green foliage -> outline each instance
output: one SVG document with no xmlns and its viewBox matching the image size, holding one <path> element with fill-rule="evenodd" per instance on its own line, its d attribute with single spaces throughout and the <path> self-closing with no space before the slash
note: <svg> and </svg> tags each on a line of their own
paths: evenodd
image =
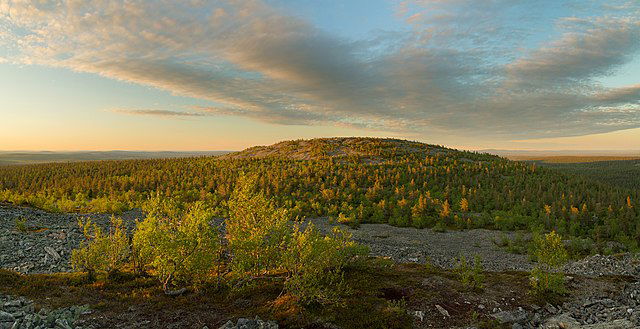
<svg viewBox="0 0 640 329">
<path fill-rule="evenodd" d="M 461 255 L 458 259 L 454 271 L 457 275 L 460 281 L 465 288 L 471 290 L 480 290 L 484 288 L 484 278 L 483 269 L 480 257 L 475 255 L 473 264 L 470 264 L 467 260 L 465 256 Z"/>
<path fill-rule="evenodd" d="M 400 298 L 402 299 L 392 300 L 388 300 L 387 303 L 387 311 L 391 313 L 400 314 L 406 314 L 408 309 L 407 308 L 407 303 L 405 298 Z"/>
<path fill-rule="evenodd" d="M 512 210 L 510 211 L 495 211 L 492 213 L 494 217 L 494 224 L 495 228 L 505 231 L 512 231 L 516 230 L 527 229 L 531 223 L 535 223 L 535 218 L 528 216 L 519 214 Z"/>
<path fill-rule="evenodd" d="M 445 223 L 441 221 L 438 221 L 434 227 L 433 226 L 433 231 L 441 233 L 447 232 L 447 227 Z"/>
<path fill-rule="evenodd" d="M 148 212 L 147 216 L 142 222 L 138 222 L 133 239 L 133 247 L 139 267 L 147 268 L 162 282 L 164 290 L 168 291 L 171 286 L 177 283 L 197 285 L 206 282 L 212 272 L 219 267 L 220 247 L 218 232 L 210 225 L 211 215 L 201 202 L 195 203 L 185 211 L 179 209 L 173 201 L 155 198 L 151 200 L 146 208 Z"/>
<path fill-rule="evenodd" d="M 561 267 L 569 258 L 561 237 L 554 231 L 544 235 L 536 234 L 534 237 L 534 244 L 535 248 L 533 252 L 539 264 L 532 272 L 530 277 L 531 293 L 536 296 L 541 297 L 552 297 L 561 295 L 565 293 L 564 274 L 551 271 L 558 271 Z"/>
<path fill-rule="evenodd" d="M 532 243 L 531 239 L 526 238 L 524 234 L 520 230 L 513 239 L 510 239 L 507 234 L 503 233 L 499 240 L 492 241 L 498 246 L 506 249 L 509 253 L 518 254 L 525 254 L 530 251 L 532 247 Z"/>
<path fill-rule="evenodd" d="M 323 236 L 315 230 L 312 224 L 308 224 L 304 230 L 294 227 L 290 244 L 287 250 L 283 265 L 288 274 L 285 284 L 285 289 L 296 297 L 303 303 L 318 302 L 326 304 L 339 302 L 341 297 L 349 292 L 349 288 L 346 284 L 343 275 L 343 268 L 352 262 L 356 257 L 366 255 L 368 251 L 351 240 L 351 234 L 339 228 L 335 227 L 329 236 Z"/>
<path fill-rule="evenodd" d="M 22 217 L 19 217 L 15 219 L 15 227 L 17 231 L 21 232 L 26 233 L 28 230 L 26 222 L 27 221 L 26 218 Z"/>
<path fill-rule="evenodd" d="M 577 259 L 593 254 L 597 251 L 597 247 L 592 239 L 588 238 L 573 237 L 570 239 L 570 243 L 567 247 L 568 254 L 572 257 L 571 258 Z"/>
<path fill-rule="evenodd" d="M 229 202 L 229 217 L 226 223 L 227 240 L 232 256 L 230 267 L 239 276 L 260 276 L 280 268 L 291 237 L 291 229 L 288 223 L 289 216 L 286 210 L 277 208 L 260 192 L 256 192 L 255 177 L 247 176 L 242 176 L 239 180 Z"/>
<path fill-rule="evenodd" d="M 425 268 L 428 272 L 432 272 L 432 271 L 436 270 L 436 266 L 433 264 L 432 259 L 430 256 L 425 256 Z"/>
<path fill-rule="evenodd" d="M 635 159 L 608 161 L 593 161 L 593 158 L 586 158 L 584 159 L 570 159 L 570 161 L 576 163 L 558 163 L 546 161 L 537 162 L 538 165 L 575 175 L 579 175 L 585 177 L 607 184 L 635 190 L 640 189 L 640 159 Z"/>
<path fill-rule="evenodd" d="M 551 299 L 563 295 L 567 292 L 566 290 L 564 276 L 562 273 L 551 273 L 545 271 L 539 267 L 537 267 L 532 270 L 530 278 L 530 289 L 532 295 L 542 299 Z"/>
<path fill-rule="evenodd" d="M 230 268 L 234 271 L 234 275 L 243 282 L 254 280 L 262 276 L 283 274 L 285 280 L 284 289 L 296 297 L 302 303 L 318 302 L 323 303 L 335 303 L 348 291 L 343 278 L 343 268 L 349 264 L 359 255 L 366 254 L 366 250 L 352 242 L 350 234 L 337 228 L 328 236 L 323 236 L 309 223 L 303 231 L 299 225 L 289 225 L 287 211 L 278 209 L 261 193 L 256 191 L 256 177 L 242 175 L 229 202 L 230 217 L 227 221 L 227 239 L 231 256 Z"/>
<path fill-rule="evenodd" d="M 147 215 L 143 221 L 137 221 L 131 243 L 127 237 L 121 220 L 113 217 L 109 234 L 104 234 L 101 228 L 90 221 L 79 221 L 86 238 L 79 249 L 73 250 L 72 259 L 74 269 L 88 272 L 90 277 L 100 271 L 110 273 L 123 267 L 127 260 L 137 273 L 147 272 L 157 277 L 167 293 L 172 286 L 185 285 L 196 287 L 208 283 L 215 277 L 218 288 L 224 277 L 239 280 L 232 288 L 239 288 L 258 279 L 275 279 L 283 282 L 283 289 L 304 304 L 316 302 L 326 304 L 339 304 L 342 297 L 350 291 L 344 280 L 344 269 L 368 253 L 367 249 L 353 242 L 349 233 L 337 227 L 325 237 L 309 224 L 302 230 L 299 224 L 290 225 L 288 211 L 277 207 L 262 193 L 256 190 L 256 176 L 241 176 L 229 201 L 229 218 L 226 222 L 226 242 L 211 222 L 212 212 L 201 202 L 196 202 L 187 207 L 173 199 L 158 197 L 149 200 L 142 206 Z"/>
<path fill-rule="evenodd" d="M 534 253 L 536 260 L 537 258 L 538 263 L 550 269 L 558 268 L 568 260 L 568 254 L 561 237 L 554 231 L 544 235 L 534 235 L 534 247 L 535 245 Z"/>
<path fill-rule="evenodd" d="M 342 213 L 350 225 L 372 222 L 402 226 L 450 228 L 484 227 L 508 230 L 529 229 L 531 225 L 542 225 L 544 229 L 579 237 L 590 237 L 597 243 L 617 240 L 633 250 L 640 239 L 640 208 L 636 204 L 640 197 L 640 189 L 624 189 L 528 163 L 509 161 L 492 155 L 458 151 L 420 143 L 387 139 L 353 138 L 285 142 L 269 147 L 252 148 L 234 156 L 46 164 L 0 167 L 0 200 L 39 207 L 51 211 L 103 211 L 116 213 L 134 207 L 140 207 L 151 195 L 174 199 L 186 204 L 202 200 L 218 217 L 228 217 L 228 202 L 241 171 L 255 176 L 256 191 L 260 191 L 279 209 L 286 209 L 290 216 L 338 216 Z M 262 158 L 251 158 L 252 153 Z"/>
<path fill-rule="evenodd" d="M 87 272 L 90 280 L 94 279 L 95 273 L 100 272 L 111 274 L 122 269 L 129 257 L 130 253 L 129 239 L 126 234 L 126 230 L 123 225 L 122 219 L 111 216 L 109 231 L 106 233 L 89 219 L 85 221 L 79 219 L 79 225 L 83 232 L 85 239 L 81 244 L 79 248 L 72 251 L 71 258 L 72 265 L 75 270 Z"/>
</svg>

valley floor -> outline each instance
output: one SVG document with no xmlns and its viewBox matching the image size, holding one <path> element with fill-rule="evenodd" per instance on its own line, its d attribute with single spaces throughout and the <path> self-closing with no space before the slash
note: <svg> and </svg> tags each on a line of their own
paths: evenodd
<svg viewBox="0 0 640 329">
<path fill-rule="evenodd" d="M 259 315 L 264 319 L 275 319 L 284 328 L 412 328 L 450 328 L 485 327 L 524 328 L 531 327 L 560 328 L 560 322 L 567 328 L 638 328 L 640 324 L 640 262 L 632 255 L 610 256 L 594 256 L 569 264 L 565 270 L 572 278 L 569 283 L 570 295 L 554 305 L 534 300 L 527 294 L 528 272 L 533 266 L 526 255 L 512 255 L 492 242 L 507 233 L 485 230 L 438 232 L 373 224 L 363 225 L 357 230 L 349 229 L 355 240 L 370 247 L 372 256 L 390 257 L 395 263 L 378 258 L 370 260 L 368 266 L 350 270 L 348 280 L 354 287 L 354 294 L 344 306 L 318 307 L 303 311 L 278 295 L 282 289 L 272 283 L 238 294 L 205 291 L 193 292 L 176 298 L 164 296 L 158 284 L 147 278 L 90 284 L 83 282 L 82 275 L 69 272 L 69 253 L 83 238 L 76 221 L 89 215 L 53 214 L 34 209 L 0 204 L 0 267 L 9 271 L 0 271 L 0 311 L 9 313 L 18 305 L 33 305 L 25 302 L 15 303 L 16 296 L 24 296 L 33 301 L 37 307 L 60 308 L 88 304 L 91 311 L 81 316 L 83 321 L 96 327 L 147 328 L 218 328 L 228 320 Z M 477 255 L 481 257 L 486 273 L 485 290 L 471 291 L 464 288 L 449 269 L 460 254 L 470 259 Z M 130 227 L 142 214 L 136 210 L 122 215 Z M 322 231 L 328 231 L 332 225 L 324 218 L 310 220 Z M 106 225 L 110 216 L 103 214 L 91 214 L 93 221 Z M 26 231 L 17 230 L 16 221 L 20 218 L 26 218 Z M 429 268 L 423 265 L 427 259 L 434 267 Z M 4 328 L 1 315 L 0 328 Z"/>
</svg>

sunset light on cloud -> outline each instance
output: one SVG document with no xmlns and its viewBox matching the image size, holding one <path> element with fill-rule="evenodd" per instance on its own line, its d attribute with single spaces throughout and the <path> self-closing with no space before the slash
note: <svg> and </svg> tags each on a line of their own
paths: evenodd
<svg viewBox="0 0 640 329">
<path fill-rule="evenodd" d="M 392 136 L 467 148 L 610 149 L 640 150 L 640 4 L 636 1 L 387 0 L 365 1 L 286 1 L 282 0 L 212 1 L 22 1 L 0 0 L 0 113 L 3 117 L 0 133 L 0 149 L 237 149 L 284 139 L 342 135 Z"/>
</svg>

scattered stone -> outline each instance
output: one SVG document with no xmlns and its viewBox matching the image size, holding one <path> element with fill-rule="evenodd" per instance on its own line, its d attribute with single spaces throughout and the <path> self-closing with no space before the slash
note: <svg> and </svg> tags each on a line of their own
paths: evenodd
<svg viewBox="0 0 640 329">
<path fill-rule="evenodd" d="M 567 264 L 562 271 L 575 277 L 571 285 L 579 283 L 582 276 L 595 277 L 607 275 L 636 277 L 636 282 L 624 284 L 623 289 L 597 295 L 581 296 L 557 306 L 547 305 L 541 308 L 532 307 L 532 312 L 521 310 L 503 312 L 491 304 L 480 304 L 476 307 L 483 313 L 495 308 L 494 312 L 499 317 L 510 316 L 514 329 L 520 325 L 524 328 L 560 328 L 557 321 L 590 329 L 640 328 L 640 260 L 637 255 L 628 253 L 614 256 L 595 255 Z M 85 239 L 77 225 L 78 218 L 91 217 L 93 222 L 103 227 L 109 224 L 110 214 L 81 214 L 49 213 L 36 209 L 0 203 L 0 250 L 9 252 L 0 252 L 0 267 L 26 274 L 70 271 L 70 252 Z M 492 241 L 501 236 L 502 232 L 486 230 L 475 230 L 439 232 L 396 227 L 380 224 L 367 224 L 352 232 L 355 240 L 369 246 L 372 255 L 386 257 L 395 261 L 424 263 L 428 259 L 433 266 L 451 268 L 456 257 L 463 254 L 471 258 L 476 254 L 482 254 L 482 266 L 488 271 L 499 271 L 512 270 L 527 271 L 533 268 L 526 255 L 510 254 L 494 245 Z M 10 323 L 9 328 L 18 320 L 22 323 L 38 323 L 47 319 L 52 312 L 42 314 L 34 313 L 33 303 L 19 298 L 6 298 L 0 296 L 0 328 L 4 328 L 6 323 Z M 21 232 L 15 230 L 15 219 L 20 217 L 27 218 L 30 226 L 44 229 Z M 122 213 L 125 224 L 130 231 L 135 225 L 134 219 L 143 217 L 139 210 Z M 332 226 L 325 218 L 311 220 L 317 228 L 324 232 L 331 230 Z M 65 315 L 57 324 L 59 328 L 74 327 L 73 316 Z M 444 317 L 450 317 L 449 311 L 436 304 L 436 308 Z M 253 325 L 257 320 L 249 320 L 243 325 Z M 231 323 L 231 328 L 239 328 L 237 324 Z M 56 315 L 50 323 L 56 325 Z M 417 310 L 412 316 L 420 318 Z"/>
<path fill-rule="evenodd" d="M 22 304 L 21 300 L 17 299 L 15 300 L 11 300 L 4 303 L 4 308 L 16 308 L 21 306 Z"/>
<path fill-rule="evenodd" d="M 541 328 L 546 329 L 581 329 L 580 323 L 573 318 L 567 314 L 562 314 L 555 317 L 553 317 L 545 321 Z"/>
<path fill-rule="evenodd" d="M 261 320 L 257 315 L 255 319 L 239 318 L 235 324 L 230 320 L 218 329 L 278 329 L 278 324 L 273 321 L 265 321 Z"/>
<path fill-rule="evenodd" d="M 632 276 L 640 278 L 640 259 L 636 256 L 628 253 L 617 256 L 611 256 L 597 255 L 589 256 L 585 258 L 568 264 L 564 267 L 563 271 L 567 273 L 578 274 L 586 276 L 596 277 L 606 275 L 611 275 Z"/>
<path fill-rule="evenodd" d="M 412 315 L 421 322 L 424 321 L 425 313 L 422 311 L 418 310 L 413 312 Z"/>
<path fill-rule="evenodd" d="M 0 322 L 11 322 L 15 321 L 15 320 L 14 316 L 10 313 L 2 311 L 0 311 Z"/>
<path fill-rule="evenodd" d="M 81 327 L 79 317 L 88 310 L 88 306 L 73 306 L 49 311 L 45 309 L 41 309 L 36 313 L 32 302 L 24 298 L 5 295 L 0 295 L 0 328 L 50 328 L 65 329 L 88 328 L 94 328 L 90 325 L 88 326 L 83 323 Z"/>
<path fill-rule="evenodd" d="M 520 308 L 520 309 L 513 311 L 502 311 L 492 314 L 492 318 L 493 317 L 502 323 L 519 323 L 526 322 L 528 318 L 528 312 Z"/>
<path fill-rule="evenodd" d="M 90 217 L 93 222 L 103 227 L 108 227 L 111 215 L 107 214 L 84 214 L 50 213 L 37 209 L 17 206 L 5 203 L 0 203 L 0 253 L 0 268 L 27 274 L 65 272 L 71 270 L 70 261 L 71 251 L 79 246 L 84 239 L 83 233 L 78 226 L 78 219 Z M 122 214 L 125 224 L 130 231 L 135 225 L 134 218 L 142 218 L 141 211 L 129 211 Z M 23 232 L 15 231 L 15 222 L 16 218 L 27 218 L 30 227 L 40 229 Z"/>
<path fill-rule="evenodd" d="M 637 329 L 638 327 L 634 325 L 634 324 L 627 320 L 621 319 L 622 320 L 617 320 L 609 322 L 582 326 L 582 329 L 633 329 Z"/>
<path fill-rule="evenodd" d="M 514 239 L 516 233 L 507 233 L 484 229 L 477 229 L 457 231 L 437 232 L 430 229 L 417 230 L 412 228 L 402 227 L 396 227 L 384 224 L 363 224 L 357 230 L 344 227 L 352 234 L 355 241 L 368 246 L 372 256 L 387 257 L 397 262 L 426 263 L 427 259 L 431 265 L 444 268 L 453 268 L 456 264 L 456 259 L 461 255 L 465 255 L 469 259 L 473 259 L 475 255 L 482 255 L 482 264 L 485 271 L 505 271 L 509 270 L 528 271 L 533 268 L 533 264 L 526 255 L 521 255 L 510 253 L 496 246 L 493 241 L 499 239 L 504 233 Z M 307 220 L 323 233 L 329 233 L 336 224 L 329 223 L 326 218 L 313 218 Z"/>
<path fill-rule="evenodd" d="M 45 252 L 49 255 L 55 260 L 57 261 L 58 260 L 61 258 L 60 254 L 54 249 L 48 246 L 45 246 L 44 248 Z"/>
<path fill-rule="evenodd" d="M 185 293 L 188 290 L 185 288 L 179 288 L 181 289 L 173 290 L 169 290 L 165 292 L 166 295 L 171 296 L 179 296 Z"/>
<path fill-rule="evenodd" d="M 446 317 L 450 317 L 450 315 L 448 311 L 441 306 L 436 304 L 435 307 L 442 315 Z"/>
</svg>

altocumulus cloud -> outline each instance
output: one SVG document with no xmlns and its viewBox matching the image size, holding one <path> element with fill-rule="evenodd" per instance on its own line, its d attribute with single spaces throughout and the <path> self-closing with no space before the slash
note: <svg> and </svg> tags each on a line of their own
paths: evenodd
<svg viewBox="0 0 640 329">
<path fill-rule="evenodd" d="M 525 41 L 540 39 L 535 30 L 525 28 L 551 1 L 478 1 L 474 0 L 400 1 L 394 14 L 404 27 L 398 31 L 382 31 L 365 40 L 352 40 L 330 34 L 297 17 L 293 17 L 259 0 L 229 1 L 20 1 L 0 1 L 0 46 L 6 55 L 0 61 L 61 67 L 150 86 L 212 102 L 212 107 L 195 107 L 188 111 L 148 110 L 115 110 L 120 113 L 172 117 L 194 117 L 216 115 L 241 116 L 270 123 L 303 125 L 332 124 L 426 135 L 447 132 L 465 135 L 504 138 L 523 138 L 580 135 L 640 127 L 640 87 L 636 85 L 617 88 L 603 87 L 597 80 L 638 57 L 640 50 L 640 5 L 636 1 L 564 2 L 572 14 L 553 18 L 551 31 L 544 31 L 553 39 L 538 43 Z"/>
</svg>

